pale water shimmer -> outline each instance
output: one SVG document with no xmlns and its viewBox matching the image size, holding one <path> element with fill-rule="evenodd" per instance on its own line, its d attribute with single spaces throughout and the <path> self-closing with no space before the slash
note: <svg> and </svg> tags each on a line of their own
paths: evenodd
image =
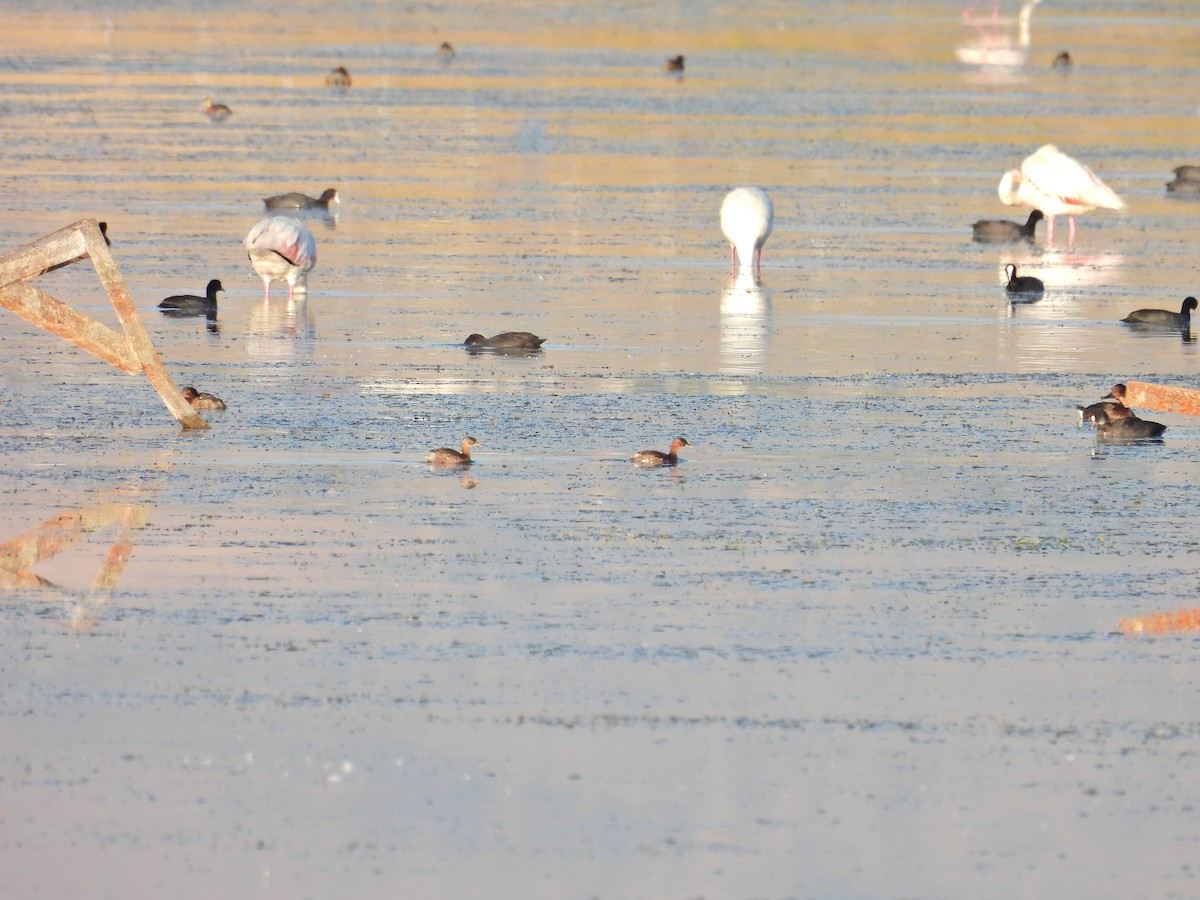
<svg viewBox="0 0 1200 900">
<path fill-rule="evenodd" d="M 973 36 L 955 3 L 347 3 L 130 3 L 8 5 L 0 45 L 0 248 L 7 249 L 87 215 L 109 221 L 114 253 L 172 375 L 228 401 L 209 433 L 181 434 L 149 388 L 0 312 L 0 544 L 82 510 L 83 537 L 30 570 L 46 584 L 6 576 L 0 644 L 0 895 L 16 897 L 1188 897 L 1199 893 L 1200 719 L 1193 635 L 1132 639 L 1113 634 L 1120 618 L 1197 605 L 1196 468 L 1200 422 L 1170 415 L 1163 446 L 1097 449 L 1072 409 L 1125 378 L 1197 386 L 1197 345 L 1177 334 L 1133 334 L 1115 321 L 1138 306 L 1173 307 L 1194 292 L 1197 204 L 1166 197 L 1172 167 L 1200 161 L 1194 62 L 1200 27 L 1193 3 L 1116 0 L 1038 6 L 1028 69 L 996 79 L 957 64 L 952 48 Z M 968 239 L 975 218 L 1026 218 L 997 201 L 999 175 L 1047 141 L 1091 165 L 1131 207 L 1082 217 L 1076 246 L 979 247 Z M 240 246 L 268 194 L 335 187 L 343 194 L 337 221 L 311 220 L 320 255 L 307 305 L 266 307 Z M 716 213 L 725 190 L 743 182 L 765 186 L 777 208 L 761 284 L 730 280 Z M 469 355 L 456 345 L 471 331 L 531 330 L 549 339 L 535 358 Z M 200 292 L 212 276 L 225 282 L 218 323 L 163 319 L 153 307 L 165 294 Z M 70 267 L 40 280 L 51 292 L 111 321 L 89 266 Z M 426 471 L 424 453 L 473 433 L 482 443 L 469 479 Z M 1047 282 L 1042 302 L 1009 308 L 1001 285 L 1006 262 Z M 678 471 L 634 471 L 630 452 L 689 439 Z M 344 63 L 356 81 L 345 95 L 324 88 L 324 73 Z M 228 123 L 210 124 L 199 109 L 206 94 L 235 109 Z M 1077 61 L 1066 76 L 1048 68 L 1061 48 Z M 688 57 L 682 79 L 661 70 L 676 53 Z M 459 54 L 446 64 L 434 52 L 448 38 Z"/>
</svg>

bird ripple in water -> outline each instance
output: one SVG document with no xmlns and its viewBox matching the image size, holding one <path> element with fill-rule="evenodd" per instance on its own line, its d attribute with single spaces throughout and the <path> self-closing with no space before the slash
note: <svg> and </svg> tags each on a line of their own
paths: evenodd
<svg viewBox="0 0 1200 900">
<path fill-rule="evenodd" d="M 479 441 L 471 436 L 466 436 L 461 443 L 461 450 L 443 447 L 431 451 L 427 454 L 426 462 L 433 466 L 444 467 L 463 466 L 472 464 L 471 448 L 480 445 Z"/>
<path fill-rule="evenodd" d="M 1005 268 L 1005 272 L 1008 277 L 1006 290 L 1010 298 L 1018 298 L 1028 300 L 1034 300 L 1040 298 L 1044 292 L 1044 283 L 1038 278 L 1031 276 L 1022 276 L 1018 277 L 1016 264 L 1008 263 Z"/>
<path fill-rule="evenodd" d="M 297 219 L 286 216 L 270 216 L 259 221 L 249 232 L 244 243 L 250 262 L 264 284 L 264 301 L 270 300 L 270 286 L 273 281 L 285 281 L 288 286 L 288 300 L 293 301 L 296 293 L 307 294 L 307 276 L 317 262 L 315 240 L 307 227 Z"/>
<path fill-rule="evenodd" d="M 200 410 L 223 410 L 227 408 L 224 401 L 207 392 L 200 392 L 192 386 L 187 386 L 180 392 L 193 408 Z"/>
<path fill-rule="evenodd" d="M 753 265 L 755 271 L 761 271 L 762 248 L 773 229 L 773 204 L 767 192 L 758 187 L 746 186 L 733 189 L 725 197 L 720 208 L 720 223 L 722 232 L 731 245 L 731 274 L 735 273 L 738 263 L 743 267 Z"/>
<path fill-rule="evenodd" d="M 547 340 L 529 332 L 504 332 L 488 338 L 481 334 L 475 333 L 468 336 L 463 343 L 465 347 L 472 350 L 537 350 Z"/>
<path fill-rule="evenodd" d="M 166 315 L 178 317 L 216 314 L 218 301 L 216 293 L 225 291 L 219 279 L 213 279 L 208 282 L 205 296 L 189 295 L 175 295 L 165 298 L 158 304 L 158 308 Z"/>
<path fill-rule="evenodd" d="M 340 200 L 337 189 L 328 188 L 319 197 L 315 198 L 300 192 L 291 192 L 266 198 L 263 201 L 267 209 L 323 209 L 327 210 L 331 204 L 339 204 Z"/>
<path fill-rule="evenodd" d="M 981 220 L 973 223 L 972 228 L 974 241 L 982 243 L 1014 243 L 1024 240 L 1033 240 L 1035 236 L 1036 224 L 1044 219 L 1043 212 L 1035 209 L 1030 214 L 1024 225 L 1006 220 Z"/>
<path fill-rule="evenodd" d="M 675 466 L 679 461 L 678 452 L 681 448 L 691 446 L 685 438 L 677 437 L 671 443 L 670 450 L 666 453 L 655 450 L 643 450 L 636 453 L 631 457 L 631 461 L 640 467 Z"/>
<path fill-rule="evenodd" d="M 1195 297 L 1189 296 L 1183 301 L 1180 312 L 1177 313 L 1162 309 L 1139 309 L 1132 312 L 1122 319 L 1123 323 L 1138 325 L 1146 325 L 1170 328 L 1190 328 L 1190 313 L 1197 308 L 1198 302 Z"/>
<path fill-rule="evenodd" d="M 1002 177 L 997 190 L 1000 200 L 1008 206 L 1025 206 L 1041 210 L 1047 218 L 1047 246 L 1053 246 L 1055 216 L 1066 215 L 1069 219 L 1069 246 L 1073 246 L 1075 237 L 1075 217 L 1096 208 L 1122 210 L 1126 208 L 1124 201 L 1085 166 L 1048 143 L 1024 160 L 1019 169 L 1010 170 Z"/>
</svg>

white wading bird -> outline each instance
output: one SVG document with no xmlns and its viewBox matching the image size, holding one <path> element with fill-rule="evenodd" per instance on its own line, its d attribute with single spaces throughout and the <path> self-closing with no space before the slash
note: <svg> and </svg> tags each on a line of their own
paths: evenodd
<svg viewBox="0 0 1200 900">
<path fill-rule="evenodd" d="M 1043 146 L 1023 161 L 1019 170 L 1011 170 L 1002 177 L 998 187 L 999 198 L 1005 205 L 1030 207 L 1043 211 L 1047 220 L 1047 246 L 1053 246 L 1054 220 L 1056 216 L 1065 215 L 1069 217 L 1069 246 L 1073 248 L 1075 236 L 1075 217 L 1096 208 L 1122 210 L 1126 208 L 1125 202 L 1087 167 L 1049 144 Z"/>
<path fill-rule="evenodd" d="M 288 300 L 292 301 L 296 292 L 307 295 L 307 275 L 317 262 L 315 240 L 306 226 L 298 220 L 287 216 L 271 216 L 261 220 L 250 230 L 244 242 L 251 264 L 264 283 L 264 301 L 269 301 L 272 281 L 285 281 L 288 286 Z"/>
<path fill-rule="evenodd" d="M 744 267 L 753 264 L 756 271 L 761 269 L 761 258 L 762 248 L 773 229 L 773 204 L 767 193 L 759 187 L 739 187 L 729 192 L 724 199 L 720 212 L 721 229 L 731 246 L 731 274 L 733 274 L 737 263 Z"/>
</svg>

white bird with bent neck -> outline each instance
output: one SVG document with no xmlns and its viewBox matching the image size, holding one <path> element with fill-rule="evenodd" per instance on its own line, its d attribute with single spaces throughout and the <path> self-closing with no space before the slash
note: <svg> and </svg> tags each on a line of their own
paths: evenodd
<svg viewBox="0 0 1200 900">
<path fill-rule="evenodd" d="M 740 187 L 732 190 L 725 197 L 720 210 L 721 229 L 731 246 L 731 262 L 730 271 L 732 275 L 738 263 L 744 268 L 753 264 L 755 271 L 760 270 L 762 248 L 773 229 L 773 205 L 769 196 L 763 189 L 756 187 Z"/>
<path fill-rule="evenodd" d="M 245 238 L 244 245 L 252 265 L 264 283 L 264 303 L 270 300 L 270 286 L 273 281 L 285 281 L 288 286 L 288 300 L 292 302 L 296 293 L 307 294 L 307 275 L 316 264 L 316 248 L 313 236 L 306 226 L 297 219 L 286 216 L 271 216 L 258 221 Z"/>
<path fill-rule="evenodd" d="M 1075 217 L 1096 208 L 1122 210 L 1126 208 L 1124 201 L 1106 185 L 1086 166 L 1060 151 L 1053 145 L 1046 144 L 1025 159 L 1019 169 L 1010 170 L 1002 178 L 998 187 L 999 198 L 1005 205 L 1030 207 L 1043 211 L 1047 221 L 1047 247 L 1053 246 L 1054 220 L 1057 215 L 1069 216 L 1069 247 L 1073 247 L 1075 236 Z"/>
</svg>

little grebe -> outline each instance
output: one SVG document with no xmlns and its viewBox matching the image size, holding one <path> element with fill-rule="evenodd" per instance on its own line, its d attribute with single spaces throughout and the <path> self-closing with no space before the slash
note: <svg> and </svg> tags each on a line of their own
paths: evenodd
<svg viewBox="0 0 1200 900">
<path fill-rule="evenodd" d="M 683 447 L 691 446 L 685 438 L 677 437 L 672 441 L 669 452 L 665 453 L 655 450 L 645 450 L 637 452 L 631 457 L 631 461 L 637 465 L 646 467 L 661 466 L 675 466 L 678 462 L 678 451 Z"/>
<path fill-rule="evenodd" d="M 472 461 L 470 453 L 471 448 L 481 444 L 477 439 L 468 435 L 461 443 L 461 452 L 450 448 L 440 448 L 430 451 L 426 458 L 427 463 L 437 466 L 449 466 L 470 465 Z"/>
<path fill-rule="evenodd" d="M 347 69 L 342 65 L 331 70 L 325 77 L 325 83 L 327 87 L 345 89 L 352 87 L 352 79 Z"/>
<path fill-rule="evenodd" d="M 206 97 L 202 103 L 202 107 L 205 113 L 209 116 L 210 120 L 217 121 L 223 120 L 229 117 L 232 113 L 232 109 L 228 106 L 222 103 L 213 103 L 210 97 Z"/>
<path fill-rule="evenodd" d="M 182 389 L 182 395 L 194 409 L 211 410 L 226 410 L 226 404 L 222 400 L 207 392 L 198 392 L 193 386 L 189 386 Z"/>
</svg>

